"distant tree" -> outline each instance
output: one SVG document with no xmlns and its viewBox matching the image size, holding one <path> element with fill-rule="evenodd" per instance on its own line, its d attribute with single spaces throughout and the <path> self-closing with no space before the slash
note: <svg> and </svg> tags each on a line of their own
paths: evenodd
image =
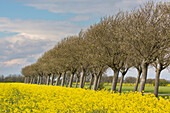
<svg viewBox="0 0 170 113">
<path fill-rule="evenodd" d="M 148 79 L 147 78 L 146 83 L 152 84 L 154 80 L 155 79 Z"/>
<path fill-rule="evenodd" d="M 168 85 L 168 81 L 164 79 L 160 79 L 159 82 L 159 86 L 167 86 Z M 152 84 L 155 86 L 155 80 L 153 80 Z"/>
<path fill-rule="evenodd" d="M 11 74 L 3 78 L 3 81 L 0 81 L 1 82 L 19 82 L 23 83 L 24 81 L 24 76 L 18 75 L 13 74 L 15 75 L 13 75 Z"/>
<path fill-rule="evenodd" d="M 0 82 L 3 82 L 4 80 L 4 75 L 1 75 L 0 78 Z"/>
<path fill-rule="evenodd" d="M 126 77 L 125 79 L 125 83 L 135 83 L 136 81 L 136 77 L 133 77 L 129 76 L 131 77 Z"/>
</svg>

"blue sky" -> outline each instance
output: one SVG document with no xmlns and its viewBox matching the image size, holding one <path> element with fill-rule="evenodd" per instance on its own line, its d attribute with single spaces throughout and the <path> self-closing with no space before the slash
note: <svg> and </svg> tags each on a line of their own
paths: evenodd
<svg viewBox="0 0 170 113">
<path fill-rule="evenodd" d="M 56 43 L 60 41 L 65 37 L 69 35 L 73 35 L 78 33 L 81 29 L 85 29 L 91 25 L 95 23 L 99 22 L 101 17 L 116 14 L 119 10 L 130 10 L 134 8 L 139 7 L 139 5 L 144 3 L 149 0 L 87 0 L 0 0 L 0 61 L 0 74 L 6 75 L 13 74 L 20 74 L 21 69 L 22 67 L 33 63 L 46 51 L 53 47 Z M 164 70 L 161 77 L 170 80 L 170 74 L 168 70 Z M 148 78 L 154 78 L 155 75 L 154 68 L 149 68 L 149 74 Z M 127 75 L 128 76 L 136 76 L 136 70 L 131 68 Z M 108 70 L 108 75 L 112 75 L 114 73 L 110 70 Z M 154 0 L 157 1 L 162 1 L 160 0 Z"/>
</svg>

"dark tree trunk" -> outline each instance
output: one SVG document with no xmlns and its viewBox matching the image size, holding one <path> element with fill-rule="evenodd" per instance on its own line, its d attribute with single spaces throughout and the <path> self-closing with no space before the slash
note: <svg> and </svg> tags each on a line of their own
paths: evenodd
<svg viewBox="0 0 170 113">
<path fill-rule="evenodd" d="M 124 77 L 127 72 L 129 69 L 129 68 L 124 69 L 126 70 L 121 70 L 122 76 L 121 77 L 120 84 L 118 92 L 121 93 L 123 84 Z"/>
<path fill-rule="evenodd" d="M 124 76 L 126 75 L 122 74 L 120 82 L 120 84 L 118 92 L 121 93 L 122 89 L 122 86 L 124 78 Z"/>
<path fill-rule="evenodd" d="M 83 81 L 85 74 L 85 69 L 83 69 L 81 73 L 80 82 L 79 88 L 83 88 Z"/>
<path fill-rule="evenodd" d="M 62 78 L 63 76 L 61 83 L 62 88 L 63 87 L 65 82 L 65 73 L 66 72 L 62 73 Z"/>
<path fill-rule="evenodd" d="M 139 92 L 145 91 L 144 90 L 147 76 L 148 64 L 149 63 L 142 62 L 142 76 L 140 82 Z"/>
<path fill-rule="evenodd" d="M 59 85 L 59 81 L 61 76 L 61 74 L 59 74 L 56 81 L 56 86 Z"/>
<path fill-rule="evenodd" d="M 96 89 L 98 90 L 100 83 L 102 75 L 101 72 L 98 78 L 97 85 Z"/>
<path fill-rule="evenodd" d="M 74 73 L 72 73 L 70 77 L 69 86 L 70 87 L 72 87 L 73 77 L 74 79 Z"/>
<path fill-rule="evenodd" d="M 67 74 L 66 81 L 66 87 L 68 87 L 69 80 L 69 76 Z"/>
<path fill-rule="evenodd" d="M 51 74 L 51 78 L 50 85 L 53 85 L 54 75 L 55 74 Z"/>
<path fill-rule="evenodd" d="M 86 78 L 86 76 L 84 76 L 83 83 L 83 88 L 85 86 Z"/>
<path fill-rule="evenodd" d="M 99 75 L 98 77 L 95 73 L 94 75 L 94 79 L 93 88 L 92 90 L 97 90 L 97 85 L 98 79 Z"/>
<path fill-rule="evenodd" d="M 77 88 L 79 77 L 77 77 L 76 80 L 76 86 L 75 87 Z"/>
<path fill-rule="evenodd" d="M 161 69 L 157 69 L 156 72 L 155 83 L 154 94 L 157 98 L 158 96 L 159 84 L 159 79 L 161 71 Z"/>
<path fill-rule="evenodd" d="M 142 72 L 141 68 L 139 71 L 138 69 L 138 75 L 136 80 L 135 89 L 134 87 L 134 92 L 137 91 L 139 82 L 140 81 L 140 77 Z"/>
<path fill-rule="evenodd" d="M 118 80 L 119 70 L 115 70 L 114 73 L 112 84 L 111 91 L 114 92 L 112 91 L 116 92 L 117 80 Z"/>
<path fill-rule="evenodd" d="M 91 78 L 89 86 L 89 88 L 90 90 L 93 82 L 94 76 L 94 75 L 92 73 Z"/>
</svg>

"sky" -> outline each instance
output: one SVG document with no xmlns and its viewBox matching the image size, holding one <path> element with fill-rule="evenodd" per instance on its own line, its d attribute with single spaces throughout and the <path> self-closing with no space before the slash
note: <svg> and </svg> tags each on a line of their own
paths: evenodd
<svg viewBox="0 0 170 113">
<path fill-rule="evenodd" d="M 101 17 L 112 15 L 116 14 L 120 9 L 124 11 L 133 9 L 139 7 L 140 3 L 141 5 L 150 0 L 0 0 L 0 75 L 4 75 L 6 76 L 10 74 L 20 74 L 22 67 L 35 63 L 38 58 L 46 51 L 50 49 L 65 37 L 72 35 L 78 34 L 81 29 L 86 29 L 91 25 L 99 22 Z M 170 80 L 170 73 L 167 69 L 161 72 L 161 78 L 165 79 Z M 155 71 L 153 67 L 149 67 L 148 78 L 155 78 Z M 135 69 L 131 68 L 127 74 L 127 76 L 132 76 L 136 77 L 137 73 Z M 113 75 L 113 71 L 110 69 L 108 69 L 107 74 L 109 75 Z M 158 2 L 163 0 L 154 0 Z"/>
</svg>

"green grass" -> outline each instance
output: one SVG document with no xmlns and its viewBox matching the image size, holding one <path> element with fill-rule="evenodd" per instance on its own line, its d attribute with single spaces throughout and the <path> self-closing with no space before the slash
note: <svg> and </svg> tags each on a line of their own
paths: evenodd
<svg viewBox="0 0 170 113">
<path fill-rule="evenodd" d="M 170 86 L 159 86 L 159 92 L 157 93 L 162 94 L 170 94 Z M 122 89 L 122 91 L 133 91 L 135 86 L 123 86 Z M 148 92 L 154 93 L 154 86 L 145 86 L 145 92 L 147 92 L 150 93 Z M 105 85 L 105 88 L 111 88 L 111 85 Z M 86 88 L 87 87 L 88 89 L 89 85 L 85 85 L 84 87 Z M 119 86 L 117 86 L 116 89 L 118 91 Z M 75 85 L 72 86 L 75 87 Z M 78 86 L 79 88 L 79 85 Z"/>
<path fill-rule="evenodd" d="M 170 86 L 159 86 L 159 92 L 157 93 L 164 94 L 170 94 Z M 122 91 L 133 91 L 135 86 L 123 86 L 122 89 Z M 145 92 L 149 92 L 154 93 L 154 86 L 145 86 Z M 106 88 L 111 88 L 111 85 L 107 85 L 107 86 L 104 87 Z M 116 90 L 118 90 L 119 86 L 118 87 L 117 85 Z"/>
</svg>

